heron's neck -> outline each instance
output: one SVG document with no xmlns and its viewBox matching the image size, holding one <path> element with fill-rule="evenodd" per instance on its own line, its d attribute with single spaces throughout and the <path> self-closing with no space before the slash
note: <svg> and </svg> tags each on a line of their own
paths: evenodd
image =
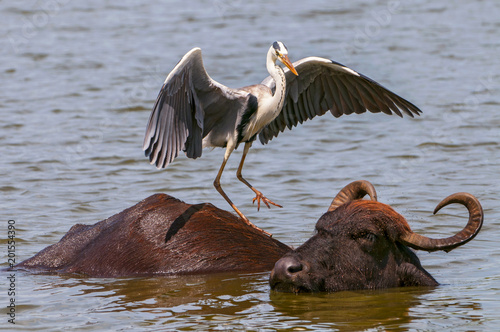
<svg viewBox="0 0 500 332">
<path fill-rule="evenodd" d="M 273 61 L 267 61 L 267 68 L 269 73 L 274 80 L 276 88 L 274 93 L 272 97 L 272 102 L 271 102 L 274 113 L 275 111 L 277 116 L 281 110 L 283 106 L 284 99 L 286 86 L 286 80 L 284 72 L 282 68 Z"/>
<path fill-rule="evenodd" d="M 270 76 L 274 79 L 276 88 L 274 94 L 271 96 L 267 95 L 266 97 L 259 100 L 259 105 L 256 114 L 251 118 L 249 123 L 246 126 L 245 132 L 242 140 L 246 141 L 250 139 L 260 132 L 263 128 L 273 121 L 280 113 L 283 106 L 286 86 L 285 75 L 283 69 L 275 63 L 276 59 L 271 52 L 274 50 L 269 49 L 266 66 Z"/>
</svg>

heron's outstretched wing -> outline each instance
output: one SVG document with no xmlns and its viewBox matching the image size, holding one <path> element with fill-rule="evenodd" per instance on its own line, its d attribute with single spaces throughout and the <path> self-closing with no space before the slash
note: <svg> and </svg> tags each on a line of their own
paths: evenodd
<svg viewBox="0 0 500 332">
<path fill-rule="evenodd" d="M 183 57 L 167 77 L 158 95 L 147 125 L 143 148 L 151 163 L 160 168 L 165 167 L 177 157 L 180 151 L 185 151 L 186 155 L 191 158 L 201 157 L 202 151 L 202 140 L 214 126 L 221 121 L 228 112 L 237 112 L 246 102 L 246 94 L 229 88 L 211 79 L 204 68 L 200 48 L 194 48 Z"/>
<path fill-rule="evenodd" d="M 400 116 L 404 113 L 412 117 L 422 112 L 418 107 L 390 91 L 371 79 L 337 62 L 319 57 L 307 57 L 292 64 L 300 75 L 296 76 L 285 67 L 286 83 L 286 94 L 283 108 L 278 117 L 265 127 L 259 135 L 260 143 L 265 144 L 270 140 L 275 137 L 286 128 L 291 128 L 307 120 L 330 111 L 333 116 L 338 117 L 344 114 L 363 113 L 367 110 L 374 113 L 381 112 L 388 114 L 394 113 Z M 261 83 L 268 86 L 274 91 L 275 83 L 272 77 L 268 77 Z"/>
</svg>

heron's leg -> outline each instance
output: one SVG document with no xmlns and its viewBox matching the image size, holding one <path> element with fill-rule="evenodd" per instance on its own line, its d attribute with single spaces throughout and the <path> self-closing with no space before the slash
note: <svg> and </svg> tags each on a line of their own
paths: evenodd
<svg viewBox="0 0 500 332">
<path fill-rule="evenodd" d="M 261 229 L 249 221 L 246 217 L 234 204 L 229 198 L 223 190 L 220 184 L 220 179 L 228 159 L 235 147 L 227 146 L 226 150 L 222 164 L 216 177 L 214 181 L 214 186 L 216 189 L 224 198 L 228 203 L 235 211 L 245 223 L 262 232 L 267 235 L 272 236 L 272 234 L 265 231 Z"/>
<path fill-rule="evenodd" d="M 237 178 L 242 182 L 245 184 L 252 190 L 256 193 L 256 197 L 253 200 L 254 203 L 257 199 L 258 205 L 258 210 L 260 210 L 260 202 L 261 200 L 265 203 L 268 208 L 270 208 L 270 204 L 274 205 L 278 207 L 282 207 L 282 206 L 273 202 L 267 198 L 259 191 L 252 186 L 247 180 L 243 178 L 242 174 L 242 170 L 244 162 L 249 150 L 252 145 L 252 142 L 246 142 L 244 148 L 243 154 L 237 171 Z"/>
</svg>

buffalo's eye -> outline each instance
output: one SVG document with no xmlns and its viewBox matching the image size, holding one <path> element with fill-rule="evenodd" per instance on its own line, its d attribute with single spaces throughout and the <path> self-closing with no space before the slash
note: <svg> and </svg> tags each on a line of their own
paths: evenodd
<svg viewBox="0 0 500 332">
<path fill-rule="evenodd" d="M 372 233 L 365 233 L 363 237 L 365 239 L 371 242 L 375 242 L 376 240 L 376 235 Z"/>
<path fill-rule="evenodd" d="M 352 237 L 355 239 L 361 239 L 366 240 L 370 242 L 375 242 L 377 238 L 378 237 L 374 234 L 370 232 L 362 232 L 364 233 L 360 233 L 355 236 Z"/>
<path fill-rule="evenodd" d="M 380 249 L 383 242 L 384 241 L 379 241 L 379 239 L 377 235 L 371 232 L 365 232 L 357 234 L 356 239 L 357 242 L 361 249 L 367 252 L 373 252 L 374 250 L 378 250 Z"/>
</svg>

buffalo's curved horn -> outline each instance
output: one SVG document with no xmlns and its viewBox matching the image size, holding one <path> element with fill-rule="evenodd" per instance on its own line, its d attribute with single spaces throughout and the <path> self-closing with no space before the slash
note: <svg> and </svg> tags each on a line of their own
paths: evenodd
<svg viewBox="0 0 500 332">
<path fill-rule="evenodd" d="M 328 210 L 328 211 L 332 211 L 336 209 L 340 206 L 350 201 L 358 199 L 362 199 L 365 195 L 369 195 L 372 201 L 377 201 L 377 196 L 376 191 L 373 185 L 369 182 L 365 180 L 359 180 L 350 183 L 343 188 L 336 196 L 333 200 Z"/>
<path fill-rule="evenodd" d="M 412 248 L 429 251 L 443 250 L 447 252 L 470 241 L 475 237 L 482 227 L 484 214 L 481 205 L 476 197 L 468 193 L 457 193 L 449 196 L 440 202 L 434 210 L 434 214 L 438 212 L 441 208 L 453 203 L 459 203 L 465 206 L 469 212 L 469 219 L 467 225 L 461 231 L 454 235 L 447 238 L 439 239 L 434 239 L 411 232 L 411 231 L 400 238 L 401 242 Z"/>
</svg>

